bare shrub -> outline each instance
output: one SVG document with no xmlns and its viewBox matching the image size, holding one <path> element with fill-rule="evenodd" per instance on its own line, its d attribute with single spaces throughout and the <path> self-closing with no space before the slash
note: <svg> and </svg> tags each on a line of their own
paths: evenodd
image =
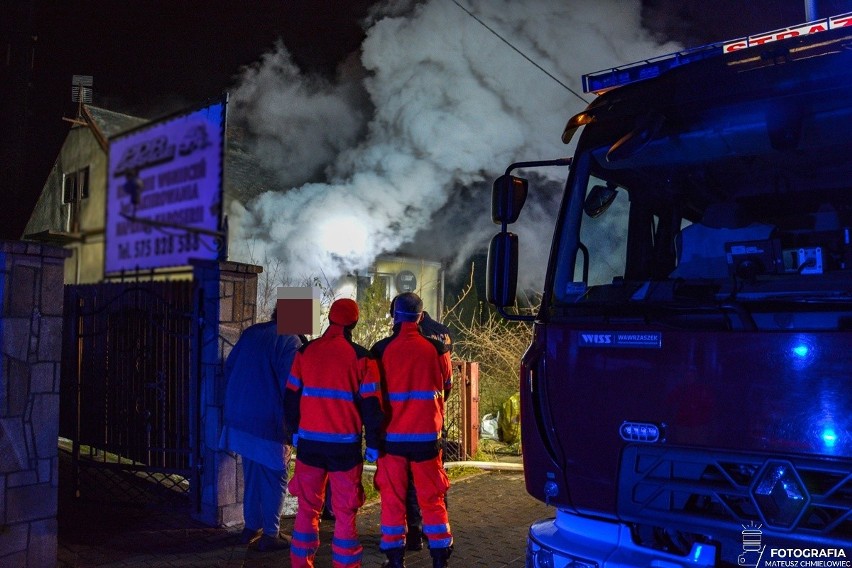
<svg viewBox="0 0 852 568">
<path fill-rule="evenodd" d="M 258 275 L 257 282 L 256 311 L 256 322 L 268 321 L 276 304 L 279 287 L 311 287 L 320 289 L 321 321 L 321 329 L 326 328 L 327 314 L 331 305 L 337 297 L 334 288 L 325 275 L 291 275 L 285 273 L 283 262 L 279 258 L 259 257 L 255 256 L 253 242 L 249 244 L 248 250 L 249 254 L 248 263 L 260 266 L 264 270 Z"/>
<path fill-rule="evenodd" d="M 508 321 L 483 302 L 475 300 L 471 294 L 473 287 L 473 271 L 471 271 L 471 280 L 462 291 L 456 304 L 444 311 L 444 323 L 455 331 L 454 358 L 479 362 L 480 414 L 495 413 L 501 409 L 502 403 L 519 389 L 519 373 L 520 359 L 530 342 L 532 327 L 528 322 Z M 532 313 L 534 307 L 523 310 Z"/>
</svg>

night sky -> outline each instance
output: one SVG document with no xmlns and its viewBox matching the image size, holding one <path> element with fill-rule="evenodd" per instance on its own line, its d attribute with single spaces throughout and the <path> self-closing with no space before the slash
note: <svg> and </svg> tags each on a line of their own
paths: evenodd
<svg viewBox="0 0 852 568">
<path fill-rule="evenodd" d="M 296 62 L 307 70 L 331 74 L 340 58 L 356 50 L 364 35 L 359 23 L 371 2 L 364 0 L 331 1 L 327 0 L 252 0 L 248 2 L 219 0 L 3 0 L 3 13 L 13 4 L 30 4 L 36 6 L 30 34 L 36 36 L 30 94 L 29 143 L 23 182 L 27 189 L 2 214 L 2 238 L 18 239 L 70 126 L 62 117 L 74 117 L 75 105 L 71 101 L 71 80 L 73 75 L 93 75 L 94 105 L 147 118 L 155 118 L 192 106 L 227 90 L 240 68 L 257 60 L 280 39 L 292 53 Z"/>
<path fill-rule="evenodd" d="M 371 0 L 253 0 L 249 2 L 214 0 L 4 0 L 2 11 L 15 7 L 17 16 L 11 19 L 11 34 L 24 33 L 27 27 L 35 38 L 22 181 L 11 204 L 3 210 L 2 238 L 18 238 L 70 125 L 61 117 L 74 115 L 74 107 L 70 97 L 72 74 L 93 75 L 94 105 L 152 119 L 191 106 L 229 89 L 241 67 L 255 62 L 280 39 L 301 69 L 332 76 L 340 59 L 357 50 L 364 36 L 359 22 L 368 12 Z M 803 22 L 805 9 L 801 0 L 643 0 L 643 23 L 662 39 L 671 39 L 689 47 Z M 824 0 L 817 3 L 820 17 L 852 10 L 852 1 Z M 31 24 L 19 13 L 33 7 Z M 9 23 L 4 24 L 4 36 L 10 33 Z M 459 9 L 459 18 L 468 17 Z"/>
</svg>

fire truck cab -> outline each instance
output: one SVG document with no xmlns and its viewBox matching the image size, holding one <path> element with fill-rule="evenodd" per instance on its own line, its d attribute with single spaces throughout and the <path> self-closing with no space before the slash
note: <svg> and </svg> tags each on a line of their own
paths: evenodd
<svg viewBox="0 0 852 568">
<path fill-rule="evenodd" d="M 572 159 L 515 163 L 494 184 L 492 216 L 502 227 L 489 248 L 487 296 L 505 315 L 514 317 L 518 261 L 518 240 L 508 227 L 518 220 L 530 182 L 512 172 L 570 163 L 540 306 L 534 317 L 532 341 L 521 362 L 522 440 L 527 491 L 555 508 L 555 517 L 534 523 L 529 532 L 526 566 L 533 568 L 748 566 L 780 565 L 852 566 L 852 169 L 852 13 L 585 76 L 586 91 L 599 93 L 595 101 L 568 121 L 562 141 L 578 137 Z"/>
</svg>

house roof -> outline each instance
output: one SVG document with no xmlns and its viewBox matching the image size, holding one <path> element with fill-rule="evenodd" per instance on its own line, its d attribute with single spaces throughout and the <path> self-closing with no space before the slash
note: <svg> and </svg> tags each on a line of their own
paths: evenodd
<svg viewBox="0 0 852 568">
<path fill-rule="evenodd" d="M 265 167 L 260 162 L 250 151 L 244 142 L 244 131 L 238 127 L 228 126 L 226 130 L 225 177 L 225 200 L 235 199 L 244 204 L 266 191 L 283 189 L 272 171 Z"/>
<path fill-rule="evenodd" d="M 87 112 L 93 123 L 99 128 L 106 138 L 109 138 L 124 131 L 131 129 L 150 122 L 148 119 L 133 116 L 89 105 L 84 105 L 84 111 Z"/>
</svg>

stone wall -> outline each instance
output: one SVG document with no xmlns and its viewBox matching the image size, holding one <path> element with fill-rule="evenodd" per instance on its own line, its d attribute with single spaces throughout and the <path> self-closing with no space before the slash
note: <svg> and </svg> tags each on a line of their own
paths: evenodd
<svg viewBox="0 0 852 568">
<path fill-rule="evenodd" d="M 194 261 L 194 278 L 201 290 L 203 298 L 200 314 L 204 322 L 199 347 L 201 360 L 200 381 L 192 381 L 200 387 L 199 397 L 192 396 L 191 400 L 200 400 L 200 415 L 192 423 L 200 424 L 200 447 L 197 453 L 202 469 L 200 488 L 201 496 L 201 509 L 195 516 L 210 526 L 233 526 L 243 523 L 242 500 L 242 471 L 238 456 L 219 450 L 218 443 L 221 435 L 225 389 L 224 362 L 243 330 L 255 322 L 256 312 L 257 276 L 263 269 L 257 266 L 232 262 Z"/>
<path fill-rule="evenodd" d="M 69 252 L 63 249 L 34 243 L 0 241 L 0 338 L 2 357 L 0 364 L 0 565 L 24 568 L 55 567 L 57 554 L 58 446 L 60 360 L 62 348 L 62 333 L 64 262 Z"/>
</svg>

